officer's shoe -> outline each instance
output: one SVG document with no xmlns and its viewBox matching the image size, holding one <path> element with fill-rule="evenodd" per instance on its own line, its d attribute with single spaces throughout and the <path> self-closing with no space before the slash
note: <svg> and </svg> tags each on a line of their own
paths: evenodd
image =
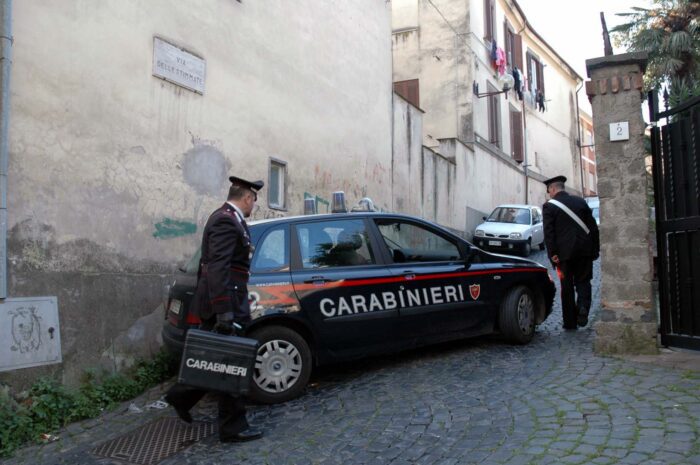
<svg viewBox="0 0 700 465">
<path fill-rule="evenodd" d="M 192 423 L 193 420 L 189 412 L 175 404 L 172 399 L 167 394 L 164 398 L 165 401 L 172 406 L 181 420 L 189 424 Z"/>
<path fill-rule="evenodd" d="M 577 318 L 577 323 L 578 327 L 585 327 L 588 323 L 588 316 L 589 312 L 588 311 L 583 309 L 579 309 L 579 312 Z"/>
<path fill-rule="evenodd" d="M 224 443 L 237 442 L 243 442 L 255 440 L 261 438 L 264 434 L 259 430 L 253 428 L 249 428 L 245 430 L 233 435 L 225 436 L 220 436 L 220 442 Z"/>
</svg>

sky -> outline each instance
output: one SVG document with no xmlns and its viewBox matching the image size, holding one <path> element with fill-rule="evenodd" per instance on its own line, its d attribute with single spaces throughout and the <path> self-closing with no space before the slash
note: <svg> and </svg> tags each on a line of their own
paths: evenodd
<svg viewBox="0 0 700 465">
<path fill-rule="evenodd" d="M 620 23 L 625 22 L 625 18 L 616 16 L 616 13 L 630 12 L 632 6 L 648 7 L 652 4 L 650 0 L 517 0 L 531 25 L 564 60 L 576 70 L 580 76 L 587 80 L 585 63 L 587 59 L 600 57 L 604 55 L 600 12 L 604 12 L 608 30 Z M 585 95 L 585 90 L 581 90 L 579 99 L 581 108 L 590 114 L 591 110 Z M 614 49 L 614 54 L 625 53 L 623 49 Z"/>
</svg>

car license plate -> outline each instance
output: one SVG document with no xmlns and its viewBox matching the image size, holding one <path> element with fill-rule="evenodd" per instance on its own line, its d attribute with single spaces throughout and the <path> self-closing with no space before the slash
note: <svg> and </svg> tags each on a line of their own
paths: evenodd
<svg viewBox="0 0 700 465">
<path fill-rule="evenodd" d="M 500 246 L 502 245 L 501 241 L 491 240 L 489 242 L 488 240 L 488 245 L 493 246 Z"/>
<path fill-rule="evenodd" d="M 181 301 L 176 299 L 172 299 L 170 303 L 169 310 L 173 313 L 175 314 L 179 314 L 180 309 L 181 305 Z"/>
</svg>

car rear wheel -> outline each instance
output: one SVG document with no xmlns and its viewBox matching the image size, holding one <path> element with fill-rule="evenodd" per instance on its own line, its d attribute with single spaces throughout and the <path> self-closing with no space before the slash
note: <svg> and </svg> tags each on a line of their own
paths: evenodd
<svg viewBox="0 0 700 465">
<path fill-rule="evenodd" d="M 260 329 L 250 334 L 251 338 L 258 340 L 260 345 L 257 354 L 251 392 L 251 398 L 259 402 L 271 404 L 284 402 L 300 395 L 306 386 L 310 377 L 312 360 L 311 352 L 307 343 L 296 331 L 282 326 L 268 326 Z"/>
<path fill-rule="evenodd" d="M 517 344 L 526 344 L 533 338 L 535 326 L 535 301 L 532 292 L 525 286 L 518 286 L 511 289 L 507 294 L 501 303 L 499 314 L 499 327 L 503 335 L 510 341 Z"/>
</svg>

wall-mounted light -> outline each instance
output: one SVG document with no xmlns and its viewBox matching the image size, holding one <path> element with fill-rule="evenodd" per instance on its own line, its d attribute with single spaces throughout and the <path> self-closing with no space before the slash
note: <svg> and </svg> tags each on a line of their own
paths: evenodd
<svg viewBox="0 0 700 465">
<path fill-rule="evenodd" d="M 502 90 L 498 91 L 479 93 L 479 87 L 475 80 L 473 83 L 473 92 L 476 97 L 479 98 L 487 97 L 504 93 L 507 100 L 508 97 L 507 91 L 513 88 L 514 84 L 514 77 L 510 74 L 506 73 L 497 80 Z"/>
</svg>

